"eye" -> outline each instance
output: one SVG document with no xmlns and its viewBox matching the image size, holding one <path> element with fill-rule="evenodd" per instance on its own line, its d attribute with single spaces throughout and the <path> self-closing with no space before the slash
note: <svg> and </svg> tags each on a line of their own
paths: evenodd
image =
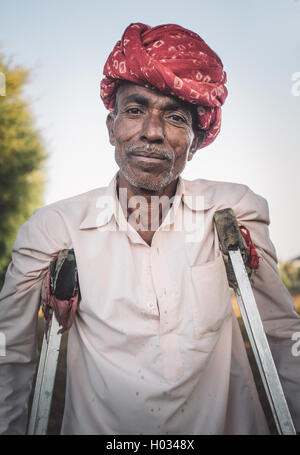
<svg viewBox="0 0 300 455">
<path fill-rule="evenodd" d="M 177 123 L 185 123 L 186 125 L 187 121 L 183 116 L 176 114 L 172 114 L 168 117 L 172 120 Z"/>
<path fill-rule="evenodd" d="M 137 115 L 141 113 L 142 113 L 141 109 L 140 109 L 136 107 L 129 107 L 131 108 L 127 108 L 125 112 L 133 115 Z"/>
</svg>

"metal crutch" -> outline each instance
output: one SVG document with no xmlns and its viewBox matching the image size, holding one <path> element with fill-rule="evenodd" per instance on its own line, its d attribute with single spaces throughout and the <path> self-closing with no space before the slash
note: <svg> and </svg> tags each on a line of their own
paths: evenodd
<svg viewBox="0 0 300 455">
<path fill-rule="evenodd" d="M 30 435 L 47 435 L 47 430 L 52 398 L 56 373 L 57 365 L 61 342 L 62 333 L 59 333 L 60 326 L 53 310 L 48 329 L 44 334 L 33 399 L 27 433 Z M 76 295 L 79 291 L 78 282 L 77 267 L 73 248 L 70 250 L 63 250 L 59 252 L 57 260 L 50 263 L 50 286 L 52 294 L 61 300 L 68 300 Z M 42 302 L 45 298 L 45 281 L 42 288 L 43 297 Z"/>
<path fill-rule="evenodd" d="M 274 361 L 268 343 L 257 307 L 243 257 L 247 254 L 236 218 L 232 209 L 227 209 L 220 210 L 215 212 L 214 218 L 220 242 L 221 250 L 224 258 L 229 257 L 229 261 L 225 260 L 225 264 L 229 283 L 233 288 L 238 302 L 242 317 L 262 381 L 270 406 L 279 435 L 296 435 L 293 423 L 282 388 Z"/>
</svg>

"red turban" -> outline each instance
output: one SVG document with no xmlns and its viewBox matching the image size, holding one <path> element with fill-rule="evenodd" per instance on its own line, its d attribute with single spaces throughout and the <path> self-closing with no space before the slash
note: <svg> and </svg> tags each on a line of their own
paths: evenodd
<svg viewBox="0 0 300 455">
<path fill-rule="evenodd" d="M 101 97 L 105 105 L 110 111 L 114 109 L 116 90 L 123 79 L 148 88 L 155 88 L 164 94 L 176 96 L 190 103 L 197 105 L 198 119 L 198 128 L 206 132 L 205 140 L 197 148 L 202 148 L 210 144 L 220 131 L 221 119 L 221 108 L 227 96 L 226 81 L 226 74 L 223 70 L 223 66 L 220 59 L 197 34 L 178 25 L 168 24 L 152 28 L 142 23 L 134 23 L 127 27 L 120 42 L 119 40 L 108 58 L 104 68 L 104 78 L 101 82 Z"/>
</svg>

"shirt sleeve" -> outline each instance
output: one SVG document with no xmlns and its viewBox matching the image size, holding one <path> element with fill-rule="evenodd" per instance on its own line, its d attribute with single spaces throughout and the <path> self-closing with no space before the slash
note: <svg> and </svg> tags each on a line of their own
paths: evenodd
<svg viewBox="0 0 300 455">
<path fill-rule="evenodd" d="M 296 430 L 300 432 L 300 379 L 299 358 L 293 348 L 295 341 L 295 335 L 300 335 L 300 317 L 296 311 L 292 297 L 283 283 L 281 279 L 277 263 L 277 255 L 273 244 L 270 239 L 268 226 L 270 222 L 268 205 L 265 199 L 248 190 L 235 210 L 238 221 L 249 229 L 251 237 L 260 258 L 259 266 L 252 279 L 253 291 L 270 347 L 278 372 L 290 411 Z"/>
<path fill-rule="evenodd" d="M 19 229 L 12 253 L 12 260 L 7 270 L 4 284 L 0 294 L 0 338 L 1 342 L 0 365 L 0 434 L 24 434 L 26 431 L 28 415 L 28 402 L 35 373 L 38 355 L 37 340 L 37 330 L 38 314 L 42 281 L 50 262 L 56 255 L 60 249 L 69 248 L 68 234 L 61 217 L 59 213 L 54 210 L 44 208 L 36 211 L 30 219 Z"/>
</svg>

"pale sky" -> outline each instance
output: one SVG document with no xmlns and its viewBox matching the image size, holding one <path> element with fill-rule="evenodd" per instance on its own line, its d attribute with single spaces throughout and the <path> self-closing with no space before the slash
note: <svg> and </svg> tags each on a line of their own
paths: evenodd
<svg viewBox="0 0 300 455">
<path fill-rule="evenodd" d="M 300 255 L 300 185 L 299 181 L 300 161 L 300 85 L 292 79 L 300 70 L 300 0 L 190 0 L 186 2 L 175 0 L 128 1 L 74 0 L 0 0 L 0 45 L 6 56 L 13 56 L 14 62 L 32 69 L 31 83 L 26 90 L 26 97 L 30 101 L 37 125 L 42 132 L 50 158 L 47 165 L 48 179 L 45 196 L 46 204 L 108 184 L 117 169 L 112 148 L 109 143 L 105 123 L 107 112 L 99 98 L 99 87 L 105 60 L 127 25 L 133 22 L 143 22 L 153 26 L 165 23 L 177 23 L 198 33 L 221 56 L 228 78 L 228 97 L 223 108 L 223 121 L 221 133 L 213 144 L 199 151 L 186 168 L 182 176 L 189 179 L 200 178 L 243 183 L 268 200 L 271 218 L 271 237 L 276 247 L 279 259 L 286 260 Z"/>
</svg>

